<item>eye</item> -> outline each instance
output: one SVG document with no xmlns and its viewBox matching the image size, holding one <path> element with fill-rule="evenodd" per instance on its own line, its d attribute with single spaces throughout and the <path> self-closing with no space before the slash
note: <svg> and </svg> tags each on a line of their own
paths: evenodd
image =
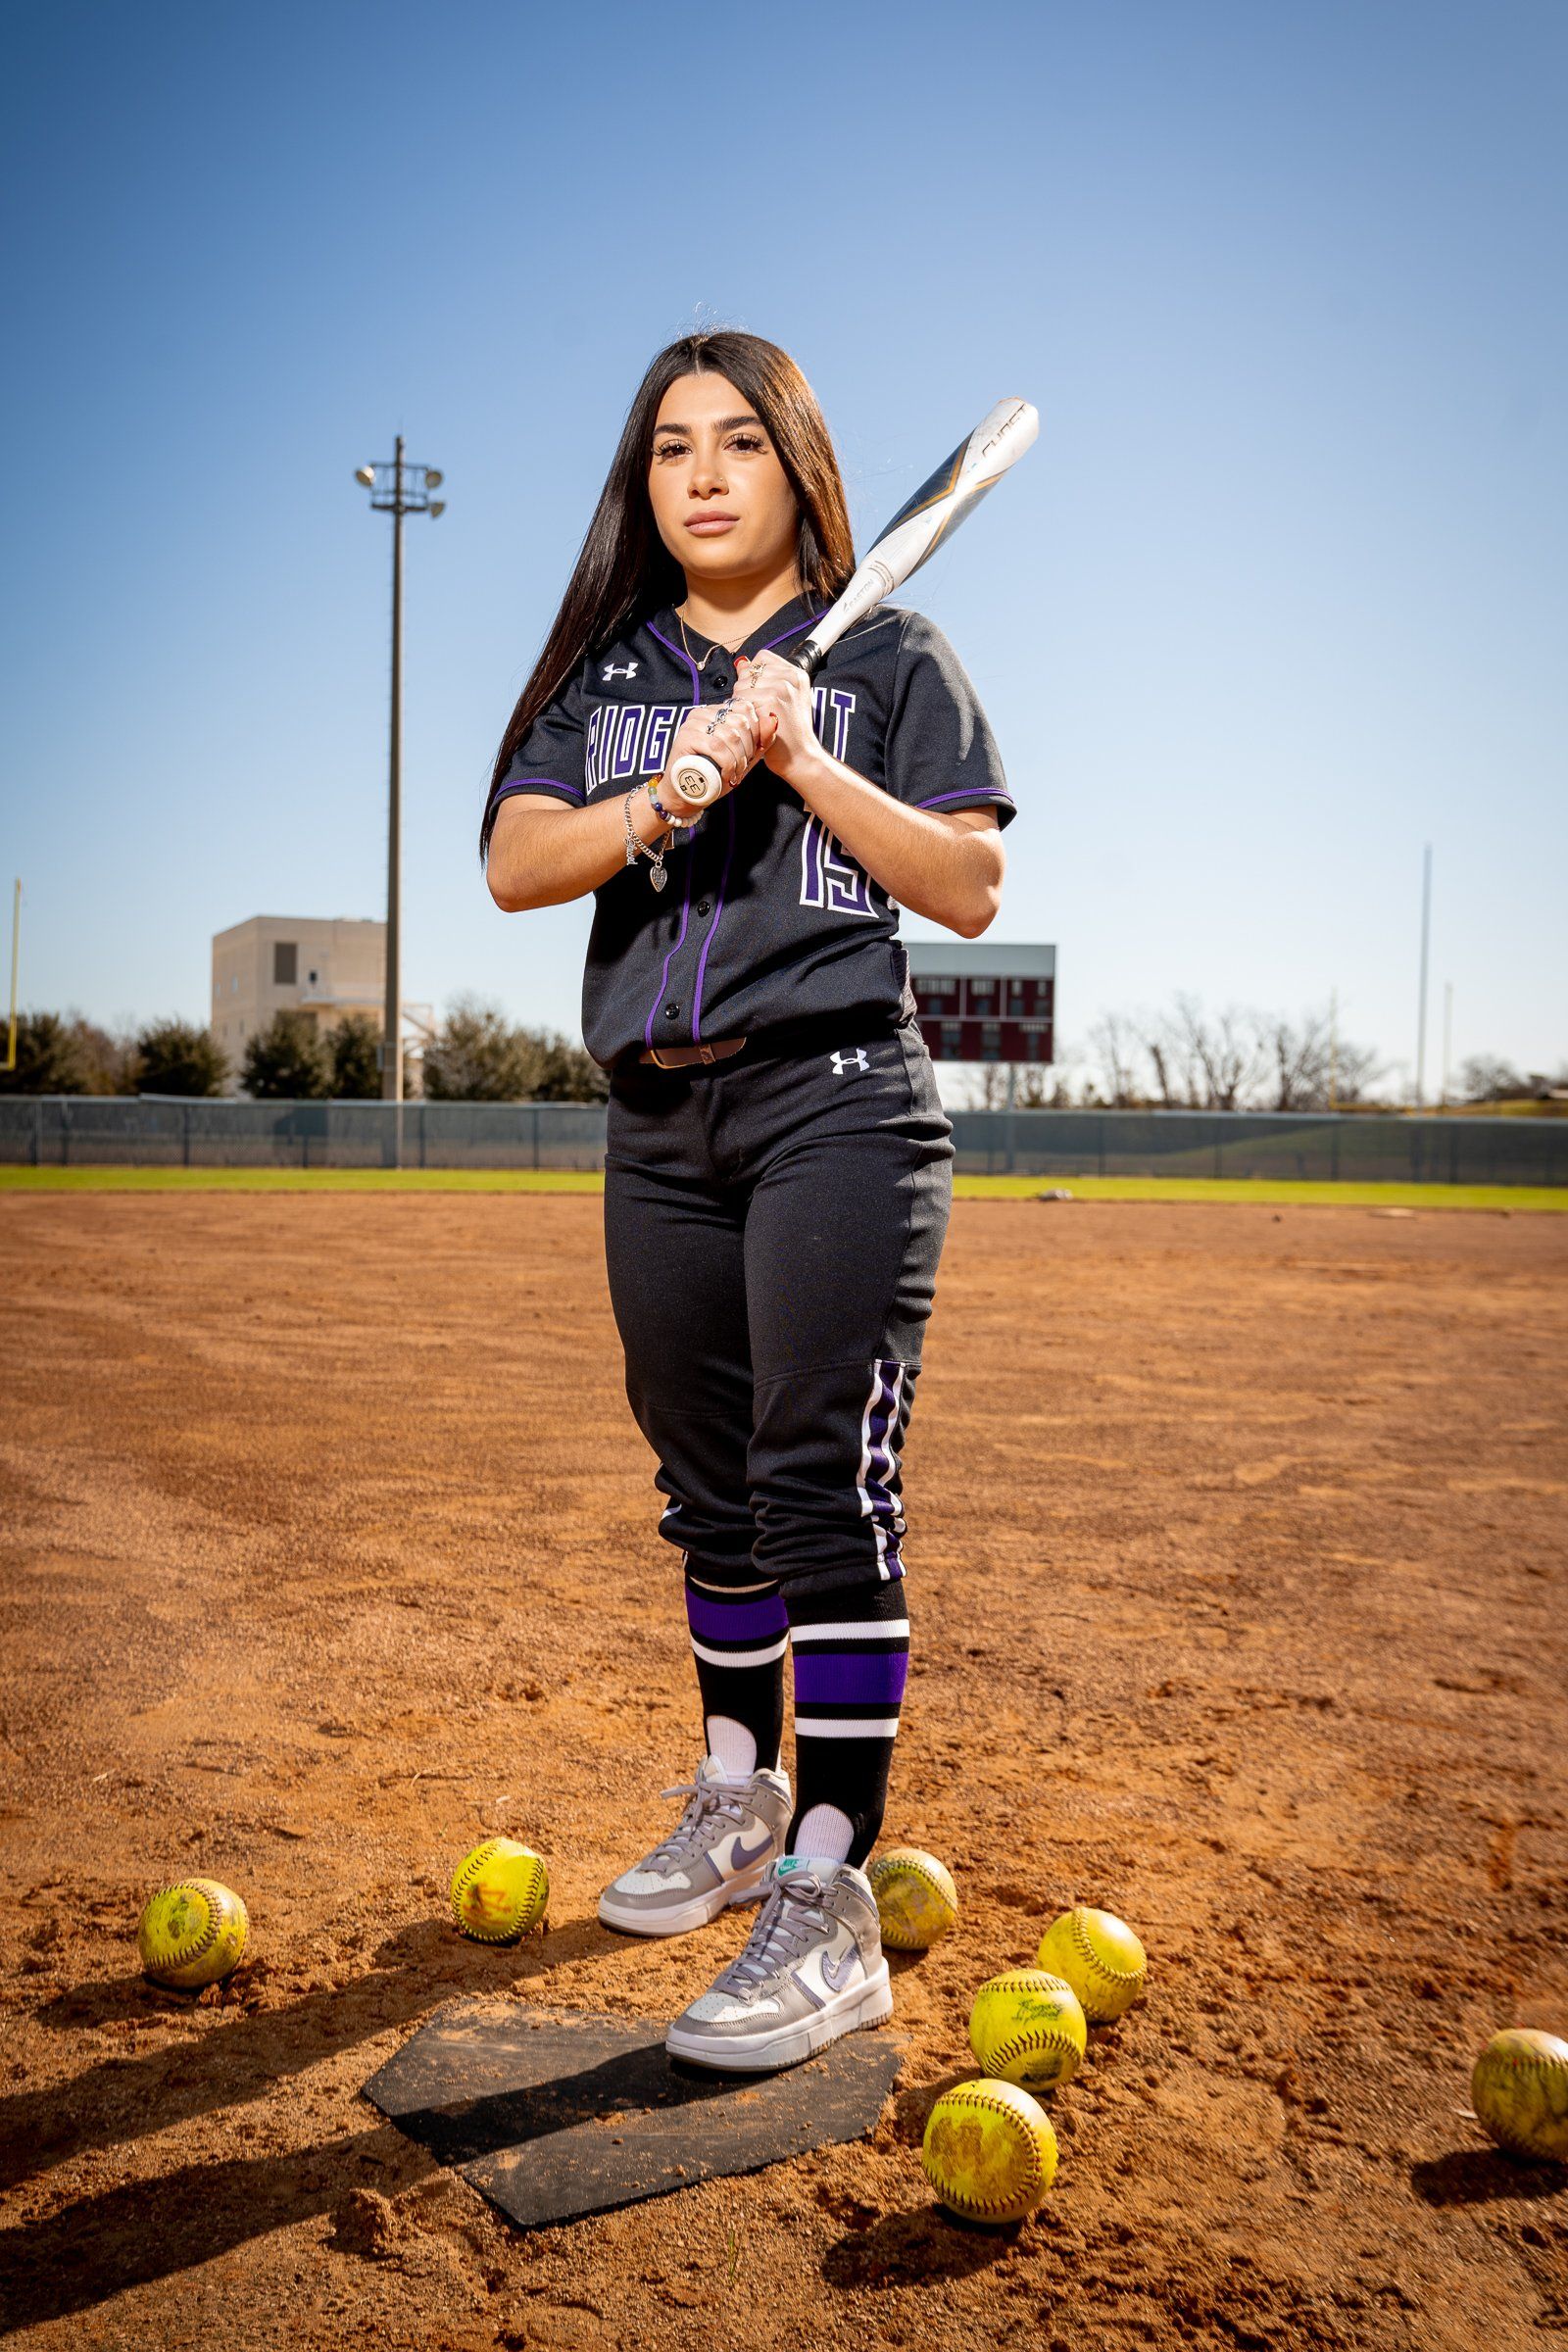
<svg viewBox="0 0 1568 2352">
<path fill-rule="evenodd" d="M 761 453 L 766 447 L 766 443 L 760 435 L 754 433 L 740 433 L 733 437 L 733 446 L 749 453 Z"/>
</svg>

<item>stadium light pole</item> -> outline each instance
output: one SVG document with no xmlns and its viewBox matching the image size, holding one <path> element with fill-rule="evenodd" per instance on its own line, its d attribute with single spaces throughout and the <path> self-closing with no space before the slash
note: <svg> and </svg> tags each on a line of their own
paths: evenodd
<svg viewBox="0 0 1568 2352">
<path fill-rule="evenodd" d="M 18 1027 L 17 1003 L 19 963 L 20 918 L 22 900 L 22 882 L 20 877 L 15 879 L 13 914 L 9 1018 L 7 1058 L 2 1066 L 7 1073 L 15 1072 L 17 1064 Z"/>
<path fill-rule="evenodd" d="M 1432 861 L 1432 847 L 1430 843 L 1424 846 L 1417 1049 L 1415 1105 L 1419 1109 L 1424 1107 L 1424 1091 L 1427 1020 Z"/>
<path fill-rule="evenodd" d="M 401 1014 L 401 788 L 403 605 L 403 521 L 407 514 L 424 513 L 436 519 L 445 510 L 445 503 L 429 496 L 443 481 L 441 470 L 406 461 L 404 437 L 397 435 L 393 463 L 368 464 L 356 468 L 355 479 L 369 490 L 371 508 L 393 514 L 393 579 L 385 999 L 382 1049 L 382 1099 L 401 1103 L 404 1095 Z M 397 1156 L 401 1164 L 401 1137 Z"/>
</svg>

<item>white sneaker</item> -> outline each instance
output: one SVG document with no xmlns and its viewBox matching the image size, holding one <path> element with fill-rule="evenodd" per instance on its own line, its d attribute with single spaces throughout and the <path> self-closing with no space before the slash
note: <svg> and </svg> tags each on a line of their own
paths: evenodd
<svg viewBox="0 0 1568 2352">
<path fill-rule="evenodd" d="M 664 2044 L 670 2056 L 729 2071 L 767 2071 L 797 2063 L 847 2032 L 882 2022 L 892 2015 L 893 2003 L 874 1894 L 862 1871 L 847 1863 L 820 1864 L 790 1855 L 775 1863 L 769 1875 L 761 1909 L 744 1951 L 669 2028 Z"/>
<path fill-rule="evenodd" d="M 664 1840 L 604 1890 L 597 1910 L 601 1923 L 623 1932 L 652 1936 L 677 1935 L 708 1925 L 727 1906 L 756 1899 L 770 1865 L 780 1852 L 793 1808 L 789 1779 L 780 1771 L 762 1768 L 741 1783 L 730 1782 L 712 1757 L 699 1765 L 694 1782 L 663 1790 L 664 1797 L 683 1796 L 689 1800 L 679 1824 Z"/>
</svg>

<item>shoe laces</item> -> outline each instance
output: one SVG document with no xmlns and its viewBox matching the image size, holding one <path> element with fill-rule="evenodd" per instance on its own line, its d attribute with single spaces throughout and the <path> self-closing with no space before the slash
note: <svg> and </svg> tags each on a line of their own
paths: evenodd
<svg viewBox="0 0 1568 2352">
<path fill-rule="evenodd" d="M 803 1957 L 813 1936 L 826 1931 L 830 1924 L 825 1882 L 810 1873 L 804 1872 L 773 1880 L 744 1950 L 716 1980 L 715 1989 L 748 1993 L 789 1969 Z"/>
<path fill-rule="evenodd" d="M 649 1864 L 678 1863 L 698 1855 L 720 1818 L 743 1827 L 748 1812 L 740 1789 L 724 1788 L 701 1779 L 687 1784 L 679 1784 L 661 1792 L 663 1799 L 682 1797 L 689 1799 L 679 1823 L 649 1856 Z"/>
</svg>

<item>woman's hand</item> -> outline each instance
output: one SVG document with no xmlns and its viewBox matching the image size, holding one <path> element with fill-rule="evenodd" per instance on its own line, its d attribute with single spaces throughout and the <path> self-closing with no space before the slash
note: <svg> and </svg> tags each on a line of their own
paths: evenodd
<svg viewBox="0 0 1568 2352">
<path fill-rule="evenodd" d="M 801 668 L 774 654 L 764 653 L 754 659 L 741 655 L 737 660 L 737 697 L 743 697 L 761 722 L 760 749 L 770 771 L 798 791 L 803 789 L 822 760 L 822 748 L 814 730 L 811 683 Z"/>
<path fill-rule="evenodd" d="M 717 706 L 700 705 L 681 721 L 669 745 L 665 777 L 681 758 L 697 754 L 712 761 L 721 774 L 722 788 L 719 799 L 735 788 L 759 760 L 760 732 L 759 719 L 749 703 L 734 700 Z M 658 797 L 663 806 L 673 810 L 681 824 L 695 824 L 714 802 L 694 806 L 662 784 Z"/>
</svg>

